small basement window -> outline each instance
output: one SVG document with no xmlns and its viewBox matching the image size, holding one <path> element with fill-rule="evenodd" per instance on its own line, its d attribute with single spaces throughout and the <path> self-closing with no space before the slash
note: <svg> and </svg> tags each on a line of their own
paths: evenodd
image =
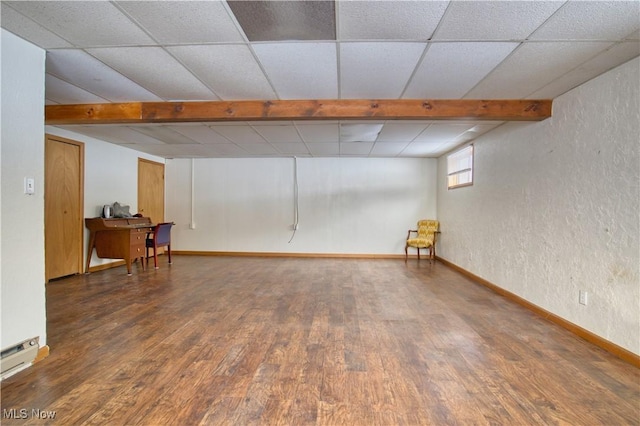
<svg viewBox="0 0 640 426">
<path fill-rule="evenodd" d="M 473 183 L 473 145 L 469 145 L 447 156 L 448 188 L 449 189 L 472 185 Z"/>
</svg>

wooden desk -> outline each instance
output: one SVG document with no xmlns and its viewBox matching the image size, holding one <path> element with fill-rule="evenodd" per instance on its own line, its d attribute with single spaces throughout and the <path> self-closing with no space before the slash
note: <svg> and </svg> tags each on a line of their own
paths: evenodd
<svg viewBox="0 0 640 426">
<path fill-rule="evenodd" d="M 106 219 L 97 217 L 99 218 L 85 218 L 85 225 L 90 231 L 89 241 L 85 273 L 89 273 L 89 268 L 92 254 L 95 247 L 98 258 L 124 259 L 127 267 L 127 274 L 132 275 L 131 266 L 134 259 L 140 258 L 144 271 L 145 265 L 145 261 L 144 257 L 145 249 L 145 244 L 147 233 L 152 232 L 154 225 L 148 217 L 123 218 Z"/>
</svg>

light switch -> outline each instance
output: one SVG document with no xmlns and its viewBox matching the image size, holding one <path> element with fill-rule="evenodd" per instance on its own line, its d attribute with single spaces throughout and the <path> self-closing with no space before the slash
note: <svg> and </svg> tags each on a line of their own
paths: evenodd
<svg viewBox="0 0 640 426">
<path fill-rule="evenodd" d="M 24 193 L 29 195 L 33 195 L 35 192 L 35 182 L 34 178 L 26 177 L 25 178 L 24 189 Z"/>
</svg>

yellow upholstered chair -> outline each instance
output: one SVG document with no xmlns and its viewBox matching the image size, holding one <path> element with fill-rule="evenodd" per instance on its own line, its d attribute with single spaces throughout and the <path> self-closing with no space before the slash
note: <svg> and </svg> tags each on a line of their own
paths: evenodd
<svg viewBox="0 0 640 426">
<path fill-rule="evenodd" d="M 405 262 L 408 258 L 408 248 L 413 247 L 417 249 L 418 259 L 420 259 L 420 249 L 429 249 L 429 260 L 435 259 L 435 254 L 436 236 L 439 232 L 439 222 L 436 220 L 420 220 L 417 224 L 418 226 L 416 230 L 409 230 L 407 236 L 405 248 Z M 416 237 L 411 238 L 412 233 L 416 233 Z"/>
</svg>

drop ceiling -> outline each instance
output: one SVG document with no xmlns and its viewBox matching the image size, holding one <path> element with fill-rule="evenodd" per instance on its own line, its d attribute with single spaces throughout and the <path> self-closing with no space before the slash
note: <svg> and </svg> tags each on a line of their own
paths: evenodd
<svg viewBox="0 0 640 426">
<path fill-rule="evenodd" d="M 151 101 L 341 99 L 551 99 L 635 57 L 640 54 L 640 1 L 309 1 L 297 2 L 207 1 L 1 1 L 1 27 L 46 50 L 46 103 L 50 105 Z M 110 125 L 62 125 L 58 127 L 165 158 L 283 156 L 436 157 L 501 125 L 503 121 L 302 121 L 230 122 Z"/>
</svg>

